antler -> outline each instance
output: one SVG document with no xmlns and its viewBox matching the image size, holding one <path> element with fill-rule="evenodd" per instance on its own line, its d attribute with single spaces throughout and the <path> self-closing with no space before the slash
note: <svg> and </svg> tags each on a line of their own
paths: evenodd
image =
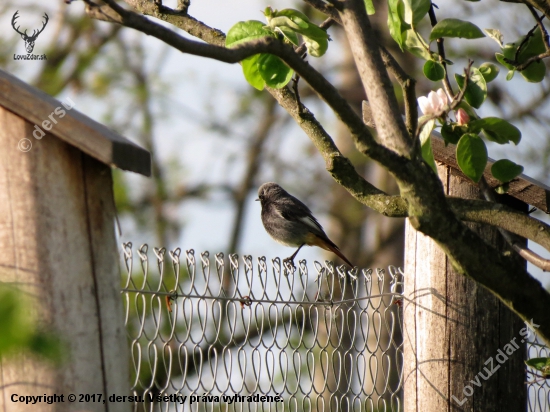
<svg viewBox="0 0 550 412">
<path fill-rule="evenodd" d="M 16 29 L 15 25 L 16 21 L 19 16 L 18 15 L 18 9 L 13 16 L 12 19 L 12 26 L 16 32 L 22 36 L 27 36 L 26 33 L 26 29 L 23 33 L 19 31 L 19 25 Z"/>
<path fill-rule="evenodd" d="M 33 39 L 37 39 L 35 38 L 43 31 L 47 24 L 49 20 L 49 18 L 47 14 L 45 12 L 44 16 L 45 20 L 43 23 L 43 27 L 39 30 L 33 30 L 33 34 L 30 36 L 29 37 Z"/>
</svg>

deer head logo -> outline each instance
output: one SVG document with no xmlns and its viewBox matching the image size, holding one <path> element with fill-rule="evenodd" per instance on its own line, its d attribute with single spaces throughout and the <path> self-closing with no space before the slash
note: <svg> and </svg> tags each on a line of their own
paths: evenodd
<svg viewBox="0 0 550 412">
<path fill-rule="evenodd" d="M 23 32 L 19 31 L 19 25 L 17 28 L 15 27 L 16 21 L 19 16 L 17 10 L 12 18 L 12 26 L 17 33 L 20 34 L 24 41 L 26 50 L 29 55 L 33 51 L 36 39 L 41 32 L 43 31 L 47 24 L 49 19 L 48 15 L 45 12 L 44 17 L 43 27 L 39 30 L 33 30 L 33 35 L 27 35 L 27 29 Z"/>
</svg>

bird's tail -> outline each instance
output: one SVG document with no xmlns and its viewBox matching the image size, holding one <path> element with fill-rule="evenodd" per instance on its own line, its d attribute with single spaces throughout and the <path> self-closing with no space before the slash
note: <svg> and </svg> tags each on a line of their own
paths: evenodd
<svg viewBox="0 0 550 412">
<path fill-rule="evenodd" d="M 331 251 L 341 258 L 344 261 L 352 268 L 355 266 L 347 259 L 336 245 L 328 245 L 330 251 Z"/>
<path fill-rule="evenodd" d="M 312 242 L 307 244 L 318 246 L 326 250 L 331 251 L 339 257 L 344 261 L 353 269 L 354 266 L 344 255 L 340 250 L 337 245 L 333 243 L 330 239 L 321 237 L 316 235 L 313 235 L 311 240 L 313 240 Z"/>
</svg>

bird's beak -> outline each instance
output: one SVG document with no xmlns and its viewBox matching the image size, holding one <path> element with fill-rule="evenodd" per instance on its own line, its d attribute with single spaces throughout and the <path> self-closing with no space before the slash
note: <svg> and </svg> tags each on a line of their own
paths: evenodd
<svg viewBox="0 0 550 412">
<path fill-rule="evenodd" d="M 256 201 L 260 201 L 260 199 L 258 198 L 256 199 L 254 200 Z"/>
</svg>

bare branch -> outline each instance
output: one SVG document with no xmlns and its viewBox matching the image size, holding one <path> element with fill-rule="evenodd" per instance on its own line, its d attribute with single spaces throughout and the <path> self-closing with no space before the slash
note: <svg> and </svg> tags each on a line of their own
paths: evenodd
<svg viewBox="0 0 550 412">
<path fill-rule="evenodd" d="M 524 259 L 545 271 L 550 270 L 550 260 L 543 258 L 534 252 L 523 246 L 521 243 L 514 240 L 510 233 L 498 226 L 499 231 L 508 244 Z M 496 198 L 492 189 L 488 184 L 482 175 L 479 186 L 485 198 L 489 201 L 496 203 Z M 541 228 L 546 229 L 542 225 Z"/>
<path fill-rule="evenodd" d="M 417 128 L 418 113 L 417 108 L 417 102 L 415 88 L 416 84 L 416 80 L 405 72 L 391 53 L 380 44 L 379 46 L 382 59 L 387 70 L 395 77 L 403 91 L 405 107 L 405 116 L 406 126 L 410 136 L 413 137 Z M 332 6 L 325 3 L 319 0 L 305 0 L 303 1 L 319 11 L 328 15 L 333 20 L 341 26 L 342 22 L 337 10 Z"/>
<path fill-rule="evenodd" d="M 489 201 L 464 199 L 449 197 L 448 201 L 452 209 L 461 220 L 476 223 L 480 223 L 489 225 L 506 230 L 524 238 L 528 239 L 542 246 L 546 249 L 550 251 L 550 225 L 532 217 L 525 213 L 502 204 Z"/>
<path fill-rule="evenodd" d="M 444 39 L 439 37 L 436 41 L 437 44 L 440 63 L 444 66 L 445 72 L 445 76 L 443 80 L 443 84 L 446 92 L 449 98 L 453 99 L 455 96 L 454 92 L 450 83 L 447 71 L 447 67 L 445 51 L 444 46 Z M 435 13 L 434 7 L 437 7 L 432 3 L 428 13 L 429 14 L 430 22 L 433 28 L 437 23 L 437 19 Z"/>
<path fill-rule="evenodd" d="M 543 20 L 545 16 L 543 15 L 539 17 L 537 13 L 534 8 L 530 5 L 526 4 L 529 10 L 535 19 L 539 28 L 541 32 L 541 34 L 546 50 L 550 50 L 550 45 L 549 36 L 547 31 L 542 21 Z M 517 55 L 516 58 L 517 60 Z"/>
<path fill-rule="evenodd" d="M 538 55 L 528 58 L 525 62 L 521 64 L 516 66 L 516 70 L 521 71 L 525 70 L 530 64 L 540 61 L 548 57 L 550 57 L 550 50 L 548 50 Z"/>
<path fill-rule="evenodd" d="M 380 50 L 377 38 L 374 34 L 362 2 L 348 0 L 343 3 L 344 8 L 340 15 L 356 64 L 358 71 L 371 106 L 374 120 L 379 133 L 378 138 L 384 147 L 402 156 L 411 157 L 413 145 L 401 116 L 393 89 L 380 55 Z M 376 54 L 376 58 L 371 57 Z"/>
</svg>

